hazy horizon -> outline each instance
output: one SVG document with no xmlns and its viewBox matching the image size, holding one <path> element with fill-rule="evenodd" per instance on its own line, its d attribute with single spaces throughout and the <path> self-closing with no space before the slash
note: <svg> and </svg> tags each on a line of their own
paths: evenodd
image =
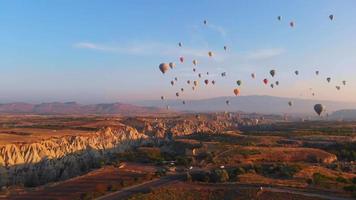
<svg viewBox="0 0 356 200">
<path fill-rule="evenodd" d="M 0 23 L 2 30 L 0 34 L 1 49 L 0 60 L 0 103 L 13 102 L 26 102 L 30 103 L 74 101 L 85 104 L 113 102 L 129 102 L 158 99 L 162 96 L 173 100 L 182 86 L 186 89 L 181 99 L 202 99 L 233 95 L 232 90 L 236 87 L 236 80 L 242 79 L 241 95 L 265 95 L 308 99 L 356 102 L 355 80 L 356 68 L 356 57 L 353 55 L 356 49 L 356 41 L 352 39 L 356 36 L 356 14 L 354 10 L 356 2 L 351 0 L 339 2 L 329 0 L 301 1 L 288 2 L 279 0 L 265 2 L 255 1 L 191 1 L 169 2 L 161 0 L 145 4 L 138 0 L 126 2 L 110 1 L 104 4 L 100 1 L 92 1 L 89 5 L 85 0 L 73 1 L 64 1 L 18 2 L 1 2 Z M 197 59 L 199 63 L 197 70 L 203 74 L 198 90 L 193 92 L 185 81 L 198 79 L 192 72 L 192 59 Z M 157 66 L 162 62 L 177 62 L 177 67 L 163 76 Z M 264 78 L 280 82 L 279 86 L 272 88 L 261 83 Z M 217 81 L 215 86 L 204 86 L 202 81 L 206 78 Z M 169 83 L 175 76 L 179 77 L 177 83 L 173 88 Z M 179 64 L 178 56 L 185 56 L 185 64 Z M 273 79 L 269 74 L 270 69 L 275 69 L 277 73 Z M 208 58 L 207 51 L 215 52 L 214 58 Z M 223 79 L 218 74 L 227 71 L 227 77 Z M 290 20 L 295 22 L 295 28 L 288 27 Z M 328 17 L 331 13 L 336 17 L 332 22 Z M 256 73 L 256 80 L 249 77 L 252 72 Z M 333 79 L 329 85 L 325 79 L 329 76 Z M 336 85 L 342 85 L 340 92 L 335 89 Z M 204 27 L 202 21 L 208 19 L 208 25 Z M 294 70 L 299 70 L 299 76 L 294 76 Z M 178 42 L 182 42 L 184 47 L 178 48 Z M 227 53 L 222 49 L 225 44 L 228 48 Z M 320 71 L 319 77 L 315 75 L 315 69 Z M 342 86 L 343 80 L 347 80 L 347 86 Z M 277 20 L 278 15 L 282 16 L 282 21 Z M 316 95 L 312 97 L 309 87 Z M 210 72 L 209 76 L 204 76 L 206 72 Z"/>
</svg>

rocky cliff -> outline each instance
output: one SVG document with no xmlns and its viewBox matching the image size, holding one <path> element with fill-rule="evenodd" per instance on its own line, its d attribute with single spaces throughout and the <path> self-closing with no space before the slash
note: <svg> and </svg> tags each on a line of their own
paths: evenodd
<svg viewBox="0 0 356 200">
<path fill-rule="evenodd" d="M 136 129 L 124 125 L 122 128 L 112 130 L 108 128 L 92 134 L 76 136 L 67 136 L 52 138 L 34 143 L 26 144 L 9 144 L 0 147 L 0 185 L 11 184 L 23 184 L 31 186 L 68 178 L 79 175 L 88 170 L 99 165 L 103 155 L 112 152 L 118 152 L 139 144 L 145 141 L 148 137 L 142 133 L 138 133 Z"/>
<path fill-rule="evenodd" d="M 144 143 L 170 138 L 177 136 L 203 132 L 216 133 L 231 126 L 231 123 L 217 120 L 203 121 L 191 119 L 192 120 L 156 120 L 152 121 L 138 120 L 135 118 L 127 118 L 120 126 L 116 126 L 115 129 L 108 128 L 89 134 L 54 137 L 33 143 L 9 144 L 0 147 L 0 186 L 7 185 L 14 185 L 18 184 L 28 186 L 35 186 L 54 181 L 62 180 L 83 174 L 92 168 L 96 168 L 101 166 L 106 158 L 113 155 L 113 153 L 122 151 Z"/>
</svg>

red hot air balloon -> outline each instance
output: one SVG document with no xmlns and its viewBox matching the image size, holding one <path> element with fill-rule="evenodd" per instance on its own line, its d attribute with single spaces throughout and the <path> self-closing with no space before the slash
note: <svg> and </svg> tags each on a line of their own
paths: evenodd
<svg viewBox="0 0 356 200">
<path fill-rule="evenodd" d="M 268 83 L 268 79 L 265 78 L 263 81 L 263 83 L 267 85 Z"/>
<path fill-rule="evenodd" d="M 184 61 L 184 57 L 181 56 L 179 59 L 182 64 Z"/>
</svg>

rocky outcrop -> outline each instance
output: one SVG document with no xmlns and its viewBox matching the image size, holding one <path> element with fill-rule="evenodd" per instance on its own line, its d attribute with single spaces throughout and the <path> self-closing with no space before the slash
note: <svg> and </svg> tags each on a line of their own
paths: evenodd
<svg viewBox="0 0 356 200">
<path fill-rule="evenodd" d="M 120 123 L 115 129 L 107 128 L 96 132 L 79 135 L 69 135 L 58 137 L 54 137 L 36 142 L 31 143 L 13 144 L 8 144 L 0 147 L 0 186 L 6 185 L 23 184 L 26 186 L 35 186 L 54 181 L 62 180 L 83 174 L 93 168 L 100 167 L 106 159 L 111 157 L 116 153 L 139 145 L 148 142 L 161 142 L 179 136 L 197 133 L 218 133 L 231 127 L 232 123 L 227 120 L 199 120 L 192 118 L 187 120 L 183 119 L 167 119 L 149 120 L 133 118 L 128 118 Z"/>
<path fill-rule="evenodd" d="M 119 152 L 124 150 L 133 146 L 139 145 L 147 139 L 146 135 L 139 133 L 134 128 L 123 126 L 122 128 L 114 130 L 108 128 L 92 134 L 76 136 L 65 136 L 56 138 L 52 138 L 34 143 L 26 144 L 10 144 L 0 147 L 0 185 L 11 184 L 24 184 L 30 186 L 68 178 L 81 174 L 90 169 L 99 165 L 101 160 L 105 154 L 112 152 Z"/>
</svg>

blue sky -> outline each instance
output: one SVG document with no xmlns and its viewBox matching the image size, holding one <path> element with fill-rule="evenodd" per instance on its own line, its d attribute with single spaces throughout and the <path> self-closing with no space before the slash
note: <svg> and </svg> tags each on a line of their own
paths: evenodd
<svg viewBox="0 0 356 200">
<path fill-rule="evenodd" d="M 326 99 L 345 101 L 356 101 L 356 55 L 356 12 L 356 2 L 352 0 L 334 1 L 330 0 L 296 0 L 292 1 L 276 0 L 261 1 L 253 0 L 198 1 L 132 0 L 128 1 L 44 0 L 12 1 L 0 1 L 0 102 L 24 101 L 29 102 L 62 101 L 78 101 L 84 103 L 109 102 L 149 99 L 157 99 L 162 95 L 172 99 L 182 86 L 186 89 L 181 98 L 192 99 L 231 95 L 238 79 L 242 79 L 241 95 L 262 94 L 291 97 Z M 197 91 L 193 92 L 184 81 L 198 79 L 197 75 L 193 74 L 191 61 L 196 58 L 199 63 L 197 69 L 201 74 L 211 73 L 201 79 L 201 85 Z M 158 65 L 162 62 L 176 61 L 177 67 L 164 75 L 159 72 Z M 261 84 L 264 78 L 281 82 L 280 86 L 272 89 Z M 216 86 L 203 86 L 203 79 L 216 80 Z M 335 85 L 342 85 L 341 80 L 347 80 L 347 86 L 336 92 Z M 277 71 L 276 78 L 271 78 L 268 73 L 271 68 Z M 172 88 L 169 83 L 175 76 L 180 80 Z M 224 80 L 217 75 L 224 71 L 229 75 Z M 186 61 L 183 65 L 178 63 L 179 56 L 184 56 Z M 207 51 L 213 51 L 216 56 L 208 58 Z M 292 29 L 288 25 L 291 20 L 297 25 Z M 328 85 L 325 80 L 329 75 L 333 81 Z M 333 22 L 328 19 L 329 14 L 335 14 Z M 295 69 L 300 71 L 299 77 L 292 74 Z M 254 72 L 257 77 L 254 81 L 249 75 Z M 228 45 L 228 52 L 223 51 L 223 45 Z M 207 27 L 202 24 L 204 19 L 208 20 Z M 184 43 L 182 48 L 177 47 L 178 42 Z M 315 70 L 321 71 L 319 76 L 314 75 Z M 311 96 L 310 87 L 317 96 Z M 277 20 L 278 15 L 282 15 L 282 21 Z"/>
</svg>

